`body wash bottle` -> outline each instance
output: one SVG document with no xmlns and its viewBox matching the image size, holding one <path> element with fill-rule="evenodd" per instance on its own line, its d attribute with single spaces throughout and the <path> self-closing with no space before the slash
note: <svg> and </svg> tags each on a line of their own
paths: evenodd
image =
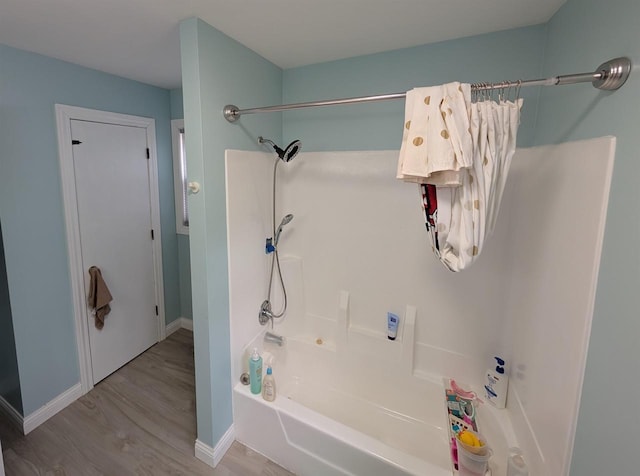
<svg viewBox="0 0 640 476">
<path fill-rule="evenodd" d="M 254 348 L 251 357 L 249 361 L 249 369 L 250 383 L 251 393 L 256 395 L 261 393 L 262 381 L 262 358 L 258 352 L 258 348 Z"/>
<path fill-rule="evenodd" d="M 484 386 L 486 400 L 496 407 L 501 409 L 505 408 L 508 388 L 508 377 L 505 372 L 505 361 L 499 357 L 494 357 L 497 364 L 495 369 L 489 369 L 486 373 L 486 378 Z"/>
<path fill-rule="evenodd" d="M 272 374 L 272 369 L 269 365 L 267 368 L 266 374 L 263 380 L 262 389 L 262 396 L 264 400 L 271 402 L 275 401 L 276 395 L 276 385 L 275 380 Z"/>
</svg>

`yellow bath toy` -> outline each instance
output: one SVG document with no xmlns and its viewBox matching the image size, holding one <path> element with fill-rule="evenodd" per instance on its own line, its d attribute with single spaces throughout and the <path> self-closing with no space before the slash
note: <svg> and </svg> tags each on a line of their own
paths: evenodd
<svg viewBox="0 0 640 476">
<path fill-rule="evenodd" d="M 483 446 L 482 441 L 471 431 L 464 430 L 458 434 L 458 438 L 461 442 L 469 446 L 474 447 L 479 447 Z"/>
</svg>

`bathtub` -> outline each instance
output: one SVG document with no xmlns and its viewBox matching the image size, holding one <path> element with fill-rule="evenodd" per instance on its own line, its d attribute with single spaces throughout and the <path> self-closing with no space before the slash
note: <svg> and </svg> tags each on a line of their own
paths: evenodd
<svg viewBox="0 0 640 476">
<path fill-rule="evenodd" d="M 258 395 L 252 395 L 248 386 L 237 383 L 234 388 L 234 426 L 237 440 L 298 475 L 410 475 L 451 476 L 453 471 L 449 456 L 448 436 L 444 388 L 441 378 L 420 378 L 377 365 L 367 365 L 369 358 L 343 355 L 329 343 L 309 336 L 289 337 L 282 348 L 262 342 L 261 336 L 246 348 L 261 348 L 265 364 L 272 360 L 277 386 L 277 399 L 273 402 L 266 402 Z M 492 433 L 492 440 L 498 443 L 494 424 L 487 424 L 482 433 Z M 494 467 L 494 475 L 502 474 L 501 468 Z M 493 448 L 505 446 L 502 441 Z"/>
</svg>

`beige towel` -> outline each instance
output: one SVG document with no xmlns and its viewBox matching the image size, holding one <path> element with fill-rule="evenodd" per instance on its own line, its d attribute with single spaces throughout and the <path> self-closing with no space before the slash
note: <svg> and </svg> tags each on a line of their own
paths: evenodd
<svg viewBox="0 0 640 476">
<path fill-rule="evenodd" d="M 111 310 L 109 303 L 112 299 L 112 296 L 107 286 L 102 277 L 100 269 L 93 265 L 89 270 L 90 280 L 88 302 L 89 307 L 94 310 L 95 322 L 95 328 L 102 329 L 104 325 L 104 321 L 106 316 Z"/>
<path fill-rule="evenodd" d="M 405 124 L 397 171 L 397 178 L 410 182 L 425 183 L 439 186 L 456 187 L 462 185 L 462 176 L 461 169 L 470 168 L 473 164 L 472 141 L 469 125 L 470 85 L 454 82 L 439 86 L 412 89 L 406 93 Z"/>
</svg>

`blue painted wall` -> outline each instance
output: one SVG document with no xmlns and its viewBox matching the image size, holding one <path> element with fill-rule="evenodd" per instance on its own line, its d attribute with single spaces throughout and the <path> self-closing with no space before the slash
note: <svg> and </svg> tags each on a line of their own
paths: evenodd
<svg viewBox="0 0 640 476">
<path fill-rule="evenodd" d="M 602 62 L 618 56 L 628 56 L 636 66 L 627 84 L 616 93 L 600 92 L 588 85 L 544 89 L 541 96 L 535 142 L 539 145 L 609 135 L 617 136 L 616 155 L 591 337 L 571 471 L 572 475 L 638 474 L 638 444 L 633 436 L 640 419 L 629 403 L 640 399 L 640 383 L 638 376 L 640 333 L 640 292 L 640 215 L 639 211 L 640 195 L 640 159 L 640 58 L 640 3 L 636 0 L 569 0 L 550 21 L 544 70 L 548 73 L 556 71 L 575 72 L 595 69 Z"/>
<path fill-rule="evenodd" d="M 282 71 L 255 53 L 198 19 L 193 18 L 182 22 L 180 27 L 185 123 L 188 167 L 190 180 L 199 182 L 202 187 L 199 193 L 189 197 L 191 264 L 195 360 L 198 440 L 213 447 L 232 424 L 231 384 L 238 380 L 230 375 L 228 270 L 227 265 L 226 208 L 224 152 L 228 148 L 258 150 L 257 137 L 262 134 L 280 141 L 282 134 L 281 117 L 277 114 L 249 117 L 238 125 L 229 124 L 220 113 L 225 105 L 232 102 L 254 104 L 258 102 L 281 103 Z"/>
<path fill-rule="evenodd" d="M 441 84 L 452 81 L 480 82 L 537 78 L 541 74 L 546 31 L 546 26 L 541 25 L 417 47 L 285 70 L 283 85 L 284 102 L 288 103 L 403 92 L 415 87 Z M 375 103 L 300 110 L 283 113 L 284 142 L 300 138 L 306 151 L 342 150 L 371 150 L 400 149 L 404 119 L 404 100 L 394 100 Z M 521 145 L 531 145 L 533 138 L 538 91 L 524 88 L 521 93 L 525 101 L 518 138 Z M 265 105 L 264 99 L 255 104 L 243 103 L 244 108 Z"/>
<path fill-rule="evenodd" d="M 155 118 L 156 125 L 166 313 L 168 322 L 176 318 L 180 311 L 170 135 L 170 102 L 169 91 L 35 54 L 0 45 L 0 151 L 0 218 L 3 228 L 7 271 L 24 412 L 28 415 L 59 394 L 79 382 L 74 323 L 58 159 L 54 105 L 58 103 Z"/>
<path fill-rule="evenodd" d="M 23 411 L 16 351 L 13 327 L 11 307 L 8 287 L 1 225 L 0 227 L 0 396 L 3 398 L 21 414 Z"/>
<path fill-rule="evenodd" d="M 188 235 L 177 234 L 178 256 L 179 283 L 180 295 L 180 315 L 191 320 L 193 313 L 192 308 L 190 260 L 189 239 Z M 183 93 L 181 88 L 177 88 L 170 91 L 171 111 L 171 119 L 184 119 L 183 102 Z"/>
<path fill-rule="evenodd" d="M 182 88 L 175 88 L 170 90 L 170 107 L 171 119 L 184 119 L 183 95 Z"/>
</svg>

